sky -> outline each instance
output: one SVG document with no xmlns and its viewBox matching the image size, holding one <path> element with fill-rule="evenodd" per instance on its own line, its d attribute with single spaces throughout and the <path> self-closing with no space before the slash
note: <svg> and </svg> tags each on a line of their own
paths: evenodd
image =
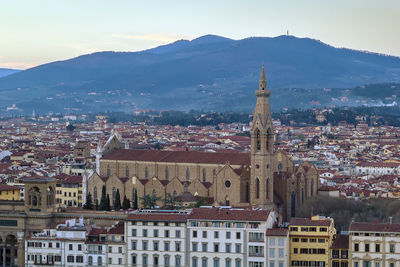
<svg viewBox="0 0 400 267">
<path fill-rule="evenodd" d="M 274 37 L 288 33 L 300 37 L 307 37 L 320 40 L 336 47 L 343 47 L 400 56 L 400 0 L 215 0 L 41 0 L 0 0 L 0 68 L 9 68 L 24 69 L 53 61 L 62 60 L 98 51 L 139 51 L 182 39 L 190 40 L 206 34 L 214 34 L 236 39 L 257 36 Z"/>
</svg>

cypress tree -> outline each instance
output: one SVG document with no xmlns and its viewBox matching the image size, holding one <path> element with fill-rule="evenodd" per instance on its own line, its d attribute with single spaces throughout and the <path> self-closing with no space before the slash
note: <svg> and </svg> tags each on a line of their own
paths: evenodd
<svg viewBox="0 0 400 267">
<path fill-rule="evenodd" d="M 118 210 L 117 211 L 121 209 L 121 202 L 119 189 L 117 189 L 116 194 L 114 201 L 114 210 Z"/>
<path fill-rule="evenodd" d="M 126 196 L 125 194 L 122 205 L 122 209 L 127 210 L 130 208 L 130 204 L 129 200 Z"/>
<path fill-rule="evenodd" d="M 136 211 L 138 208 L 138 200 L 137 191 L 135 191 L 134 198 L 133 207 Z"/>
<path fill-rule="evenodd" d="M 106 203 L 107 199 L 106 192 L 106 187 L 104 184 L 102 188 L 102 192 L 99 208 L 99 210 L 106 210 Z"/>
<path fill-rule="evenodd" d="M 86 197 L 86 202 L 84 206 L 82 207 L 85 209 L 89 210 L 93 210 L 93 206 L 92 199 L 90 191 Z"/>
<path fill-rule="evenodd" d="M 110 211 L 111 210 L 110 199 L 109 194 L 107 194 L 105 204 L 105 209 L 103 210 Z"/>
</svg>

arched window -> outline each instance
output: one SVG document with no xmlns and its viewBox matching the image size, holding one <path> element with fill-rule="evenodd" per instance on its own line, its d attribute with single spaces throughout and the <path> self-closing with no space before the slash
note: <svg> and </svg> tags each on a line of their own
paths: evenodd
<svg viewBox="0 0 400 267">
<path fill-rule="evenodd" d="M 261 138 L 260 131 L 258 128 L 256 131 L 256 148 L 258 152 L 261 148 Z"/>
<path fill-rule="evenodd" d="M 203 182 L 206 182 L 206 171 L 204 167 L 202 171 Z"/>
<path fill-rule="evenodd" d="M 213 175 L 215 178 L 216 173 L 216 169 L 213 169 Z"/>
<path fill-rule="evenodd" d="M 102 257 L 100 256 L 98 256 L 98 261 L 97 259 L 98 265 L 99 266 L 103 265 L 102 264 Z"/>
<path fill-rule="evenodd" d="M 32 201 L 32 206 L 37 206 L 38 204 L 38 197 L 37 196 L 33 196 Z"/>
<path fill-rule="evenodd" d="M 94 187 L 94 203 L 96 203 L 98 198 L 97 197 L 97 187 Z"/>
<path fill-rule="evenodd" d="M 187 166 L 186 173 L 186 180 L 190 180 L 190 171 L 188 167 Z"/>
<path fill-rule="evenodd" d="M 152 196 L 154 199 L 157 198 L 156 192 L 155 189 L 153 189 L 152 194 Z"/>
<path fill-rule="evenodd" d="M 301 192 L 302 204 L 304 204 L 304 188 L 302 188 Z"/>
<path fill-rule="evenodd" d="M 116 191 L 115 187 L 113 187 L 112 190 L 112 197 L 113 203 L 115 203 Z"/>
<path fill-rule="evenodd" d="M 165 169 L 165 179 L 168 180 L 169 178 L 169 170 L 167 166 Z"/>
<path fill-rule="evenodd" d="M 127 165 L 126 168 L 125 173 L 126 177 L 129 177 L 129 168 Z"/>
<path fill-rule="evenodd" d="M 134 207 L 137 203 L 136 204 L 137 200 L 137 191 L 138 190 L 134 189 L 132 191 L 132 207 Z"/>
<path fill-rule="evenodd" d="M 111 176 L 110 175 L 110 168 L 108 164 L 107 166 L 107 177 Z"/>
<path fill-rule="evenodd" d="M 260 196 L 260 182 L 258 178 L 256 178 L 256 198 L 258 199 Z"/>
<path fill-rule="evenodd" d="M 91 266 L 93 265 L 93 258 L 94 257 L 90 256 L 88 258 L 88 265 Z"/>
<path fill-rule="evenodd" d="M 173 193 L 173 198 L 176 199 L 177 195 L 177 191 L 175 189 Z"/>
<path fill-rule="evenodd" d="M 310 191 L 310 195 L 313 196 L 314 182 L 314 181 L 315 180 L 311 179 Z"/>
<path fill-rule="evenodd" d="M 296 213 L 295 211 L 296 209 L 296 201 L 295 194 L 293 191 L 291 194 L 291 217 L 295 217 Z"/>
<path fill-rule="evenodd" d="M 270 151 L 272 143 L 272 134 L 271 129 L 268 129 L 267 132 L 266 146 L 266 150 L 269 151 Z"/>
<path fill-rule="evenodd" d="M 250 198 L 249 194 L 250 190 L 250 187 L 248 182 L 246 182 L 246 193 L 245 191 L 246 194 L 245 199 L 246 197 L 246 202 L 249 202 Z"/>
<path fill-rule="evenodd" d="M 269 197 L 269 186 L 270 180 L 268 177 L 266 180 L 266 198 L 268 201 Z"/>
<path fill-rule="evenodd" d="M 283 169 L 282 164 L 283 163 L 279 163 L 278 166 L 278 170 L 279 172 L 282 171 L 282 167 Z"/>
<path fill-rule="evenodd" d="M 149 178 L 149 172 L 148 167 L 145 167 L 145 178 Z"/>
</svg>

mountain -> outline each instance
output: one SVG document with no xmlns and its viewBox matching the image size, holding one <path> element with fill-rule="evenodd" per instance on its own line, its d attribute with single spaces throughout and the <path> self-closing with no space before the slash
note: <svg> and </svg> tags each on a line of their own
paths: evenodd
<svg viewBox="0 0 400 267">
<path fill-rule="evenodd" d="M 0 69 L 0 78 L 3 77 L 19 72 L 20 70 L 13 69 L 1 68 Z"/>
<path fill-rule="evenodd" d="M 63 112 L 67 110 L 87 112 L 113 110 L 131 111 L 135 109 L 172 109 L 185 110 L 194 109 L 217 110 L 251 110 L 255 102 L 254 90 L 258 89 L 258 81 L 261 64 L 265 63 L 268 85 L 272 92 L 271 100 L 273 108 L 291 107 L 292 103 L 297 104 L 297 98 L 291 99 L 293 90 L 317 97 L 315 90 L 323 88 L 349 88 L 367 84 L 400 82 L 400 58 L 380 54 L 333 47 L 316 40 L 291 36 L 281 36 L 273 38 L 257 37 L 235 40 L 213 35 L 206 35 L 190 41 L 184 40 L 138 52 L 101 52 L 80 56 L 72 59 L 45 64 L 8 76 L 0 78 L 0 111 L 14 103 L 24 112 L 31 113 L 33 109 L 40 112 Z"/>
</svg>

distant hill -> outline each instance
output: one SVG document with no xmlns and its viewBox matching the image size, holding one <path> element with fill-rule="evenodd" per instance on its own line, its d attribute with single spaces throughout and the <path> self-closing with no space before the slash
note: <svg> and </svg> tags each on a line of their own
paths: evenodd
<svg viewBox="0 0 400 267">
<path fill-rule="evenodd" d="M 78 112 L 117 110 L 130 111 L 137 109 L 170 109 L 185 110 L 194 109 L 217 110 L 251 110 L 255 102 L 254 90 L 258 88 L 258 81 L 261 64 L 265 64 L 268 86 L 272 91 L 273 108 L 291 107 L 300 103 L 293 95 L 306 96 L 304 106 L 309 104 L 309 96 L 320 97 L 310 90 L 325 88 L 350 88 L 366 84 L 393 83 L 400 83 L 400 58 L 378 54 L 333 47 L 316 40 L 291 36 L 281 36 L 273 38 L 258 37 L 235 40 L 213 35 L 206 35 L 191 41 L 183 40 L 140 52 L 99 52 L 63 61 L 49 63 L 8 76 L 0 78 L 0 111 L 14 103 L 24 112 L 31 113 L 33 108 L 39 112 L 65 112 L 66 109 Z"/>
<path fill-rule="evenodd" d="M 3 77 L 19 72 L 20 70 L 13 69 L 1 68 L 0 69 L 0 78 Z"/>
</svg>

